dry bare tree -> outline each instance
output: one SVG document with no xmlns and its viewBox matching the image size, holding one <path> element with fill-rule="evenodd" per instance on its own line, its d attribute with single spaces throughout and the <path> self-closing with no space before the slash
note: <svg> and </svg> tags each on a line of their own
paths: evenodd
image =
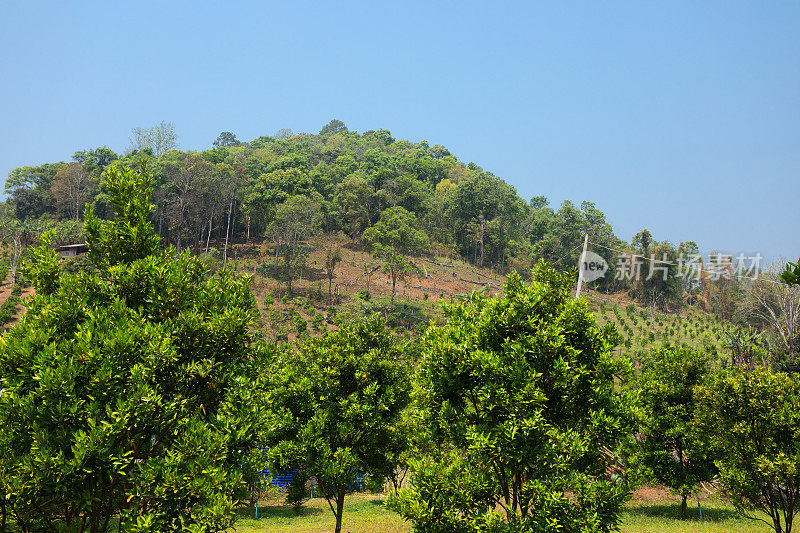
<svg viewBox="0 0 800 533">
<path fill-rule="evenodd" d="M 178 137 L 175 131 L 174 124 L 163 121 L 159 125 L 149 128 L 131 128 L 132 136 L 130 140 L 132 148 L 139 150 L 147 148 L 151 149 L 154 156 L 158 157 L 168 151 L 177 148 L 177 141 Z"/>
<path fill-rule="evenodd" d="M 768 266 L 766 270 L 757 279 L 747 282 L 745 298 L 739 311 L 742 317 L 761 326 L 769 327 L 776 333 L 787 353 L 795 353 L 800 347 L 800 287 L 781 283 L 779 275 L 786 261 L 779 261 Z"/>
<path fill-rule="evenodd" d="M 50 191 L 61 211 L 66 213 L 68 218 L 78 221 L 83 209 L 89 198 L 89 191 L 91 183 L 89 174 L 80 163 L 69 163 L 61 168 L 54 176 Z"/>
</svg>

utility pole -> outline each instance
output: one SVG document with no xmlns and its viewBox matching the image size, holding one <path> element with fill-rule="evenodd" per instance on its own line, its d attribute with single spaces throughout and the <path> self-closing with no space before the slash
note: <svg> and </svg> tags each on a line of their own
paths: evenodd
<svg viewBox="0 0 800 533">
<path fill-rule="evenodd" d="M 587 248 L 588 244 L 588 232 L 585 236 L 582 253 L 580 258 L 578 268 L 579 266 L 578 279 L 576 293 L 576 299 L 580 297 L 583 279 L 583 271 L 584 263 L 586 259 Z"/>
</svg>

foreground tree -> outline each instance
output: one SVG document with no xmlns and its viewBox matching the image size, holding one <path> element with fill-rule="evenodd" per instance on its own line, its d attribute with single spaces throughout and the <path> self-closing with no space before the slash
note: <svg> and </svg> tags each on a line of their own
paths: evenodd
<svg viewBox="0 0 800 533">
<path fill-rule="evenodd" d="M 597 327 L 583 300 L 570 299 L 570 281 L 541 262 L 534 268 L 532 285 L 524 285 L 517 273 L 507 277 L 502 298 L 473 295 L 468 301 L 444 306 L 449 321 L 445 327 L 429 329 L 424 339 L 425 348 L 418 367 L 415 400 L 432 445 L 430 453 L 410 462 L 414 471 L 411 488 L 401 489 L 391 504 L 421 532 L 470 531 L 610 531 L 618 525 L 620 509 L 630 490 L 624 477 L 618 474 L 616 454 L 630 430 L 629 408 L 614 386 L 614 377 L 629 370 L 628 360 L 611 356 L 616 337 L 612 329 Z"/>
<path fill-rule="evenodd" d="M 697 389 L 698 417 L 701 426 L 710 436 L 716 450 L 720 479 L 737 510 L 746 517 L 764 522 L 773 527 L 776 533 L 788 533 L 792 531 L 794 515 L 799 511 L 800 482 L 800 381 L 796 376 L 757 368 L 751 372 L 741 368 L 718 373 L 707 385 Z"/>
<path fill-rule="evenodd" d="M 400 352 L 380 318 L 374 316 L 361 322 L 348 324 L 321 339 L 311 339 L 296 352 L 289 350 L 275 360 L 271 389 L 266 399 L 272 413 L 267 441 L 271 447 L 269 453 L 274 471 L 284 473 L 296 468 L 301 473 L 295 477 L 302 484 L 309 474 L 315 476 L 318 488 L 326 499 L 336 519 L 335 532 L 340 533 L 345 495 L 359 472 L 382 480 L 393 473 L 395 465 L 391 459 L 399 455 L 398 447 L 404 442 L 395 432 L 402 411 L 408 402 L 408 367 L 402 360 Z"/>
<path fill-rule="evenodd" d="M 107 188 L 115 213 L 115 221 L 100 222 L 89 209 L 86 213 L 86 233 L 95 275 L 82 271 L 72 275 L 61 270 L 61 262 L 46 236 L 32 253 L 27 273 L 36 290 L 20 323 L 0 339 L 0 451 L 0 490 L 9 497 L 7 503 L 21 531 L 221 531 L 234 521 L 233 507 L 243 491 L 259 414 L 250 407 L 257 385 L 251 380 L 259 353 L 252 348 L 251 325 L 257 312 L 248 284 L 226 273 L 211 278 L 199 261 L 184 253 L 176 258 L 174 250 L 157 251 L 158 240 L 149 222 L 152 179 L 148 174 L 114 167 L 108 171 Z"/>
<path fill-rule="evenodd" d="M 681 516 L 687 516 L 687 498 L 694 493 L 699 482 L 710 481 L 715 473 L 712 456 L 706 440 L 702 438 L 694 422 L 696 404 L 693 392 L 694 387 L 702 384 L 708 372 L 709 357 L 695 348 L 685 347 L 661 348 L 650 361 L 645 362 L 641 374 L 633 385 L 641 400 L 645 412 L 641 429 L 642 439 L 640 446 L 644 466 L 651 472 L 656 482 L 667 486 L 681 496 Z"/>
</svg>

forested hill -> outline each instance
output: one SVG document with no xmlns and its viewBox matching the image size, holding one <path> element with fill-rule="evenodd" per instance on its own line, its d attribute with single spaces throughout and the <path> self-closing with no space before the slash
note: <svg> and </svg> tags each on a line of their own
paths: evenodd
<svg viewBox="0 0 800 533">
<path fill-rule="evenodd" d="M 541 257 L 562 268 L 572 268 L 577 262 L 584 233 L 589 233 L 592 242 L 611 248 L 677 256 L 679 246 L 657 241 L 645 230 L 629 244 L 617 238 L 602 212 L 589 200 L 577 206 L 568 200 L 556 208 L 547 204 L 547 182 L 538 185 L 542 195 L 528 200 L 520 197 L 513 186 L 474 163 L 464 164 L 444 146 L 396 139 L 387 130 L 351 131 L 340 121 L 334 119 L 317 134 L 294 134 L 287 129 L 243 143 L 231 132 L 223 132 L 208 149 L 178 151 L 173 125 L 163 123 L 150 129 L 133 129 L 133 146 L 123 155 L 104 147 L 75 152 L 71 162 L 47 163 L 13 169 L 6 180 L 5 220 L 24 225 L 31 230 L 56 225 L 58 239 L 65 242 L 79 238 L 80 224 L 86 205 L 102 218 L 112 213 L 103 189 L 104 169 L 109 165 L 137 166 L 145 162 L 156 181 L 153 222 L 164 243 L 199 253 L 215 247 L 223 254 L 235 243 L 267 241 L 275 244 L 276 265 L 280 250 L 286 251 L 285 264 L 303 260 L 303 251 L 293 252 L 293 245 L 323 233 L 342 232 L 344 237 L 378 252 L 390 246 L 404 256 L 429 253 L 458 256 L 476 265 L 504 272 L 514 269 L 524 272 Z M 629 280 L 614 280 L 613 274 L 595 284 L 606 290 L 636 290 Z M 682 292 L 674 279 L 656 288 L 668 298 L 680 299 Z M 613 251 L 597 248 L 613 267 Z M 402 233 L 407 225 L 419 233 Z M 389 234 L 403 241 L 387 242 Z"/>
</svg>

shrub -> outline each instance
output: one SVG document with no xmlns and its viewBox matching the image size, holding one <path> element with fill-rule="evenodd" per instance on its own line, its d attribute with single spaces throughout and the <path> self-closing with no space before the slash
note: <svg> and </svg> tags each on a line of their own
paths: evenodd
<svg viewBox="0 0 800 533">
<path fill-rule="evenodd" d="M 361 300 L 368 301 L 372 298 L 370 292 L 362 289 L 358 291 L 355 295 L 355 297 Z"/>
</svg>

